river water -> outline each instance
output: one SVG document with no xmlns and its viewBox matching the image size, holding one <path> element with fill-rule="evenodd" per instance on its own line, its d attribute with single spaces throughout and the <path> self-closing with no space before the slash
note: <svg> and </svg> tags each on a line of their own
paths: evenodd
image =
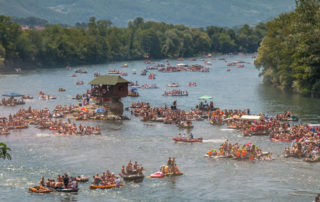
<svg viewBox="0 0 320 202">
<path fill-rule="evenodd" d="M 104 121 L 87 121 L 84 125 L 98 125 L 102 130 L 102 136 L 58 136 L 48 130 L 39 130 L 31 126 L 27 129 L 12 131 L 10 135 L 0 137 L 0 142 L 5 142 L 12 150 L 12 160 L 0 160 L 0 201 L 168 201 L 312 201 L 319 191 L 320 164 L 310 164 L 298 159 L 284 159 L 281 152 L 291 143 L 272 142 L 266 137 L 242 137 L 241 133 L 221 127 L 212 126 L 207 121 L 195 122 L 192 132 L 196 137 L 203 137 L 207 142 L 196 144 L 174 143 L 171 138 L 181 132 L 176 126 L 157 123 L 145 123 L 134 117 L 129 121 L 108 122 Z M 242 60 L 246 61 L 245 68 L 231 67 L 231 71 L 227 72 L 226 62 L 212 59 L 209 73 L 192 72 L 166 73 L 156 72 L 156 80 L 148 80 L 146 76 L 140 76 L 140 71 L 147 66 L 141 61 L 122 62 L 80 67 L 87 70 L 89 74 L 78 74 L 78 77 L 69 77 L 74 72 L 61 68 L 28 71 L 18 75 L 0 75 L 0 94 L 14 92 L 33 95 L 35 99 L 27 102 L 23 107 L 31 106 L 38 109 L 46 107 L 53 109 L 56 104 L 72 104 L 76 102 L 71 98 L 89 88 L 88 82 L 93 79 L 93 72 L 105 74 L 111 69 L 117 69 L 128 72 L 127 80 L 158 85 L 159 89 L 139 89 L 140 97 L 134 98 L 128 97 L 121 100 L 127 108 L 133 101 L 146 101 L 157 106 L 171 105 L 175 99 L 180 109 L 190 109 L 200 102 L 198 98 L 203 95 L 211 95 L 216 107 L 232 109 L 241 109 L 250 108 L 252 113 L 265 113 L 271 115 L 288 110 L 297 114 L 303 122 L 320 122 L 320 100 L 303 97 L 262 85 L 262 79 L 258 77 L 259 71 L 254 68 L 252 56 L 234 55 L 225 57 L 226 61 Z M 68 194 L 54 193 L 43 195 L 28 193 L 28 187 L 38 184 L 41 177 L 54 178 L 58 175 L 66 172 L 74 176 L 83 174 L 89 176 L 109 170 L 115 173 L 120 172 L 121 166 L 132 160 L 143 164 L 145 176 L 157 171 L 161 165 L 166 163 L 168 157 L 176 157 L 177 164 L 184 175 L 178 177 L 158 179 L 145 178 L 142 183 L 128 183 L 120 189 L 102 190 L 89 190 L 89 184 L 81 184 L 78 194 Z M 225 159 L 216 160 L 203 157 L 209 149 L 216 148 L 226 139 L 232 142 L 246 143 L 250 141 L 261 147 L 265 151 L 271 151 L 275 160 L 250 162 Z M 161 97 L 167 83 L 178 82 L 183 90 L 188 90 L 189 97 Z M 40 90 L 57 96 L 57 100 L 44 101 L 37 99 L 37 94 Z M 0 117 L 17 112 L 20 107 L 0 107 Z M 197 61 L 182 61 L 188 64 L 204 64 L 199 57 Z M 187 82 L 197 82 L 198 87 L 188 87 Z M 81 79 L 86 85 L 78 86 L 74 83 Z M 66 88 L 66 92 L 56 92 L 59 87 Z M 129 68 L 121 68 L 123 63 L 128 63 Z M 178 61 L 168 60 L 172 64 L 182 63 Z M 136 69 L 137 75 L 132 75 L 132 69 Z M 163 60 L 159 60 L 160 63 L 167 63 Z"/>
</svg>

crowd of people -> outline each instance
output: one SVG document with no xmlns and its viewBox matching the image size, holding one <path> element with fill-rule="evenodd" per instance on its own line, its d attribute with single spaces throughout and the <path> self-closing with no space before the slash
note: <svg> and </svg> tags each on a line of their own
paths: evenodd
<svg viewBox="0 0 320 202">
<path fill-rule="evenodd" d="M 168 65 L 167 67 L 158 68 L 158 71 L 161 72 L 167 73 L 170 72 L 186 72 L 188 71 L 185 67 L 181 66 L 172 66 Z"/>
<path fill-rule="evenodd" d="M 216 156 L 228 158 L 240 159 L 244 159 L 255 160 L 255 159 L 262 160 L 272 160 L 271 153 L 263 153 L 261 149 L 255 145 L 250 142 L 246 144 L 242 145 L 241 145 L 237 142 L 233 144 L 228 142 L 228 140 L 227 140 L 222 144 L 221 144 L 218 151 L 215 149 L 210 150 L 207 154 L 211 157 L 212 156 Z"/>
<path fill-rule="evenodd" d="M 175 158 L 172 158 L 170 156 L 167 162 L 167 166 L 163 165 L 160 167 L 160 172 L 164 174 L 162 175 L 181 175 L 182 173 L 179 169 L 177 165 L 176 166 Z"/>
<path fill-rule="evenodd" d="M 196 87 L 197 85 L 197 83 L 195 82 L 189 82 L 188 85 L 190 87 Z"/>
<path fill-rule="evenodd" d="M 41 91 L 37 94 L 39 95 L 39 99 L 44 100 L 56 99 L 56 97 L 52 95 L 49 95 L 45 93 L 42 91 Z"/>
<path fill-rule="evenodd" d="M 147 89 L 154 89 L 158 88 L 156 84 L 144 84 L 140 86 L 142 87 L 140 88 Z"/>
<path fill-rule="evenodd" d="M 140 74 L 140 75 L 145 76 L 147 74 L 147 70 L 145 69 L 143 69 Z"/>
<path fill-rule="evenodd" d="M 145 103 L 141 102 L 131 104 L 131 114 L 136 116 L 138 117 L 142 117 L 142 121 L 146 121 L 161 122 L 167 124 L 175 124 L 180 127 L 184 126 L 188 127 L 192 126 L 192 121 L 196 121 L 203 120 L 202 116 L 206 116 L 208 115 L 204 112 L 196 109 L 192 109 L 188 112 L 184 111 L 186 110 L 181 110 L 177 109 L 176 101 L 175 100 L 173 104 L 170 108 L 166 105 L 163 107 L 151 107 L 149 103 Z"/>
<path fill-rule="evenodd" d="M 93 177 L 93 185 L 103 186 L 110 185 L 120 185 L 121 181 L 120 178 L 113 173 L 109 173 L 111 172 L 108 170 L 107 171 L 102 173 L 101 175 L 97 174 L 94 176 Z"/>
<path fill-rule="evenodd" d="M 199 65 L 193 65 L 190 67 L 188 67 L 188 70 L 191 72 L 208 72 L 211 70 L 208 68 L 203 67 L 205 66 Z"/>
<path fill-rule="evenodd" d="M 71 105 L 67 106 L 57 105 L 53 113 L 47 108 L 39 110 L 32 109 L 30 106 L 28 109 L 20 109 L 16 114 L 12 115 L 11 114 L 7 117 L 1 117 L 0 122 L 0 134 L 9 134 L 9 130 L 14 129 L 21 129 L 28 128 L 30 124 L 36 126 L 36 128 L 53 130 L 57 131 L 57 134 L 64 135 L 74 135 L 79 134 L 83 135 L 96 134 L 101 134 L 101 131 L 99 127 L 82 126 L 81 123 L 78 128 L 75 123 L 71 123 L 70 118 L 66 123 L 61 120 L 53 119 L 54 114 L 60 114 L 65 115 L 71 113 L 75 106 Z"/>
<path fill-rule="evenodd" d="M 277 114 L 274 117 L 263 114 L 259 114 L 257 119 L 242 119 L 241 116 L 250 114 L 250 110 L 248 109 L 243 111 L 239 110 L 232 110 L 216 111 L 211 113 L 209 117 L 211 123 L 217 124 L 227 124 L 229 128 L 241 130 L 244 136 L 255 135 L 264 135 L 269 136 L 270 140 L 275 141 L 291 141 L 295 142 L 291 146 L 291 148 L 285 148 L 285 155 L 288 157 L 296 157 L 300 158 L 305 157 L 305 161 L 311 161 L 313 162 L 320 161 L 320 130 L 318 124 L 313 127 L 308 124 L 295 124 L 288 121 L 298 121 L 298 117 L 291 112 L 287 111 Z"/>
<path fill-rule="evenodd" d="M 138 165 L 137 161 L 134 162 L 134 164 L 132 164 L 131 160 L 130 160 L 125 168 L 124 164 L 121 169 L 121 175 L 133 175 L 135 174 L 142 175 L 143 167 Z"/>
<path fill-rule="evenodd" d="M 10 98 L 5 99 L 7 98 L 2 98 L 1 101 L 0 105 L 7 106 L 12 106 L 21 105 L 25 104 L 25 102 L 23 98 L 22 97 L 18 99 L 13 97 L 8 97 Z"/>
<path fill-rule="evenodd" d="M 188 96 L 188 92 L 187 90 L 183 91 L 184 90 L 176 89 L 178 90 L 163 91 L 165 92 L 161 95 L 166 96 Z"/>
<path fill-rule="evenodd" d="M 69 175 L 65 173 L 64 175 L 58 175 L 57 179 L 49 179 L 49 178 L 45 181 L 44 177 L 42 177 L 40 182 L 40 186 L 56 189 L 78 189 L 78 183 L 75 177 L 67 176 Z"/>
<path fill-rule="evenodd" d="M 154 73 L 150 73 L 148 77 L 148 79 L 156 79 L 156 75 Z"/>
<path fill-rule="evenodd" d="M 285 151 L 285 156 L 288 157 L 293 157 L 302 158 L 304 157 L 306 161 L 309 161 L 316 162 L 320 161 L 320 132 L 319 127 L 310 127 L 307 125 L 302 125 L 294 127 L 299 135 L 300 138 L 295 140 L 292 144 L 290 148 L 286 148 Z"/>
<path fill-rule="evenodd" d="M 196 104 L 196 109 L 207 111 L 213 111 L 215 110 L 213 101 L 210 101 L 209 105 L 208 102 L 206 100 L 203 102 L 201 101 L 197 106 Z"/>
</svg>

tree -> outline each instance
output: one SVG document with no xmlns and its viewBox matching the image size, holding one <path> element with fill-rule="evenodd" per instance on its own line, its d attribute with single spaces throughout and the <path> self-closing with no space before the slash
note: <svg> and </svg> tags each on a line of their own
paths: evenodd
<svg viewBox="0 0 320 202">
<path fill-rule="evenodd" d="M 258 57 L 255 63 L 256 67 L 262 69 L 262 73 L 266 82 L 280 87 L 284 89 L 292 90 L 305 95 L 310 95 L 314 97 L 320 96 L 320 32 L 319 28 L 320 24 L 320 2 L 317 0 L 299 0 L 295 11 L 287 14 L 283 14 L 266 24 L 267 29 L 267 33 L 258 50 Z"/>
<path fill-rule="evenodd" d="M 8 152 L 12 150 L 8 147 L 7 146 L 7 145 L 1 142 L 0 143 L 0 158 L 5 159 L 11 160 L 11 156 Z"/>
</svg>

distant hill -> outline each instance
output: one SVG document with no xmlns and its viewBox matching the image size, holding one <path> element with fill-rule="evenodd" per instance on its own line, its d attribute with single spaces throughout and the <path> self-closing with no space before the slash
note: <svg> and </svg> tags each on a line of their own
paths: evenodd
<svg viewBox="0 0 320 202">
<path fill-rule="evenodd" d="M 121 26 L 127 26 L 128 21 L 138 17 L 142 17 L 146 20 L 162 21 L 167 23 L 178 24 L 183 24 L 194 27 L 204 27 L 209 25 L 224 26 L 230 27 L 243 24 L 255 24 L 272 18 L 283 12 L 292 11 L 295 7 L 295 0 L 201 0 L 197 1 L 193 0 L 0 0 L 0 14 L 9 16 L 26 17 L 32 16 L 42 18 L 47 20 L 51 23 L 59 23 L 73 25 L 77 22 L 87 22 L 90 16 L 94 16 L 98 19 L 108 19 L 112 21 L 114 25 Z"/>
</svg>

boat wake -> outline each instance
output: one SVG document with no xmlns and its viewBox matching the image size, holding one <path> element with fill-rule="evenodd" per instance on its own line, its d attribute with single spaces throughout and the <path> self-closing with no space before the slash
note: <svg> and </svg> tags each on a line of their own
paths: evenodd
<svg viewBox="0 0 320 202">
<path fill-rule="evenodd" d="M 235 129 L 231 129 L 228 128 L 224 129 L 219 129 L 222 131 L 235 131 Z"/>
<path fill-rule="evenodd" d="M 203 143 L 221 143 L 225 142 L 225 139 L 210 139 L 206 140 L 203 140 Z"/>
<path fill-rule="evenodd" d="M 35 135 L 37 136 L 35 137 L 47 137 L 52 136 L 52 134 L 40 133 L 39 133 Z"/>
</svg>

